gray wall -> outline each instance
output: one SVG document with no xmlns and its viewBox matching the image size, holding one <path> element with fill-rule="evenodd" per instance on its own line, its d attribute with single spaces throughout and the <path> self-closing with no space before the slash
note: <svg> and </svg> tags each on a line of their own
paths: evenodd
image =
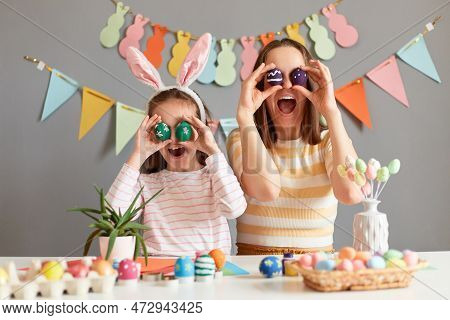
<svg viewBox="0 0 450 320">
<path fill-rule="evenodd" d="M 49 77 L 46 71 L 38 72 L 33 64 L 24 61 L 22 57 L 27 54 L 40 58 L 86 85 L 136 107 L 143 107 L 150 90 L 134 79 L 115 49 L 103 49 L 99 42 L 99 33 L 114 8 L 110 1 L 43 1 L 5 0 L 9 5 L 134 88 L 139 94 L 124 85 L 0 3 L 0 147 L 0 256 L 56 256 L 68 254 L 79 255 L 81 250 L 71 251 L 82 244 L 88 232 L 88 220 L 83 217 L 66 213 L 65 209 L 76 205 L 97 206 L 97 200 L 92 184 L 97 184 L 108 189 L 132 148 L 129 144 L 117 158 L 114 151 L 114 112 L 109 112 L 81 142 L 77 141 L 81 97 L 76 95 L 44 123 L 39 122 Z M 363 128 L 344 110 L 344 122 L 360 156 L 366 159 L 374 156 L 384 163 L 395 157 L 402 159 L 403 169 L 386 187 L 380 208 L 389 214 L 391 246 L 401 248 L 407 247 L 419 250 L 450 250 L 450 207 L 447 193 L 450 188 L 449 99 L 449 50 L 450 10 L 448 6 L 435 13 L 445 16 L 436 29 L 427 36 L 426 41 L 443 82 L 439 85 L 403 63 L 398 62 L 411 106 L 408 110 L 369 81 L 365 83 L 374 129 Z M 218 37 L 239 37 L 244 34 L 257 34 L 279 28 L 319 9 L 330 1 L 300 1 L 294 0 L 272 1 L 149 1 L 125 0 L 133 9 L 173 28 L 184 28 L 196 35 L 208 31 Z M 334 85 L 338 87 L 363 74 L 389 56 L 419 32 L 431 17 L 413 27 L 353 68 L 348 68 L 443 4 L 446 0 L 412 1 L 365 1 L 345 0 L 338 9 L 359 29 L 360 41 L 355 47 L 348 49 L 338 48 L 335 58 L 326 63 L 337 78 Z M 217 118 L 234 116 L 241 82 L 229 87 L 194 85 L 208 103 Z M 336 247 L 351 244 L 351 226 L 353 214 L 360 210 L 360 206 L 339 206 L 335 237 Z M 167 34 L 164 56 L 166 64 L 175 38 Z M 238 58 L 242 47 L 238 45 L 235 51 Z M 170 79 L 164 66 L 163 79 Z"/>
</svg>

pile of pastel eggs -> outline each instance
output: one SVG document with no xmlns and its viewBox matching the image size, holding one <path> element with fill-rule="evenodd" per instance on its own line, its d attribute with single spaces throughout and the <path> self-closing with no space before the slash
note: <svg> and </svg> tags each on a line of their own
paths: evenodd
<svg viewBox="0 0 450 320">
<path fill-rule="evenodd" d="M 310 269 L 326 271 L 331 271 L 335 270 L 344 271 L 357 271 L 366 269 L 405 268 L 416 266 L 420 260 L 417 253 L 409 250 L 399 251 L 400 250 L 391 249 L 382 254 L 376 254 L 372 255 L 369 251 L 357 251 L 351 247 L 344 247 L 338 252 L 337 257 L 333 257 L 333 254 L 329 254 L 322 252 L 317 252 L 309 254 L 305 254 L 301 255 L 298 261 L 298 265 L 305 269 Z"/>
<path fill-rule="evenodd" d="M 72 295 L 82 296 L 87 294 L 91 290 L 97 293 L 109 293 L 113 288 L 117 277 L 117 273 L 109 262 L 102 259 L 93 260 L 90 258 L 85 258 L 74 263 L 53 260 L 43 263 L 38 260 L 33 260 L 30 267 L 25 271 L 17 271 L 16 267 L 14 262 L 9 262 L 5 268 L 0 268 L 0 292 L 2 299 L 11 296 L 17 299 L 33 299 L 40 295 L 46 298 L 59 298 L 65 293 Z"/>
</svg>

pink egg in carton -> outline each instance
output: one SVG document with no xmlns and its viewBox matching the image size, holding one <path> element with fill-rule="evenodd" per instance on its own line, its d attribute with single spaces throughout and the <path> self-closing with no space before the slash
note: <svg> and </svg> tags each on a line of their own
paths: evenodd
<svg viewBox="0 0 450 320">
<path fill-rule="evenodd" d="M 70 295 L 81 296 L 87 295 L 90 290 L 96 293 L 107 293 L 111 292 L 115 284 L 118 273 L 114 270 L 109 262 L 101 259 L 93 260 L 86 257 L 79 262 L 69 265 L 64 261 L 48 261 L 43 264 L 40 260 L 33 260 L 30 267 L 27 271 L 17 271 L 16 267 L 14 262 L 9 262 L 4 270 L 6 275 L 2 275 L 2 268 L 0 268 L 0 298 L 13 297 L 17 299 L 33 299 L 40 295 L 45 298 L 60 299 L 65 292 Z"/>
</svg>

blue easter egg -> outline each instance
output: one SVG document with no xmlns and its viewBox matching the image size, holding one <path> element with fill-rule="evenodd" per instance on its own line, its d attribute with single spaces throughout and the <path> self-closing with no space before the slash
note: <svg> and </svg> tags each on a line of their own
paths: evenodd
<svg viewBox="0 0 450 320">
<path fill-rule="evenodd" d="M 386 267 L 386 263 L 383 257 L 379 256 L 374 256 L 368 260 L 367 263 L 367 267 L 373 269 L 383 269 Z"/>
<path fill-rule="evenodd" d="M 336 264 L 334 260 L 322 260 L 316 263 L 315 268 L 316 270 L 333 271 L 336 266 Z"/>
<path fill-rule="evenodd" d="M 174 271 L 176 278 L 193 277 L 195 273 L 195 271 L 194 262 L 192 261 L 190 257 L 184 256 L 177 259 L 175 264 Z"/>
<path fill-rule="evenodd" d="M 261 262 L 259 266 L 259 270 L 265 277 L 270 278 L 277 275 L 281 274 L 282 268 L 282 264 L 279 258 L 272 256 L 268 256 L 270 257 L 265 257 Z"/>
</svg>

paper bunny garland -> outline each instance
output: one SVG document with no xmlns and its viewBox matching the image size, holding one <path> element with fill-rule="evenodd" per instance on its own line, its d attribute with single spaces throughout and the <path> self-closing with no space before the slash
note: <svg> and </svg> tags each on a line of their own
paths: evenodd
<svg viewBox="0 0 450 320">
<path fill-rule="evenodd" d="M 206 122 L 205 108 L 199 96 L 192 90 L 189 87 L 201 74 L 205 67 L 208 59 L 211 48 L 211 34 L 205 33 L 199 38 L 187 54 L 178 72 L 176 79 L 176 85 L 170 86 L 166 86 L 162 81 L 160 75 L 157 70 L 147 59 L 141 51 L 133 47 L 128 48 L 126 58 L 129 68 L 138 80 L 145 84 L 150 86 L 156 90 L 150 99 L 161 92 L 173 89 L 177 89 L 187 94 L 192 97 L 198 106 L 202 122 Z"/>
</svg>

